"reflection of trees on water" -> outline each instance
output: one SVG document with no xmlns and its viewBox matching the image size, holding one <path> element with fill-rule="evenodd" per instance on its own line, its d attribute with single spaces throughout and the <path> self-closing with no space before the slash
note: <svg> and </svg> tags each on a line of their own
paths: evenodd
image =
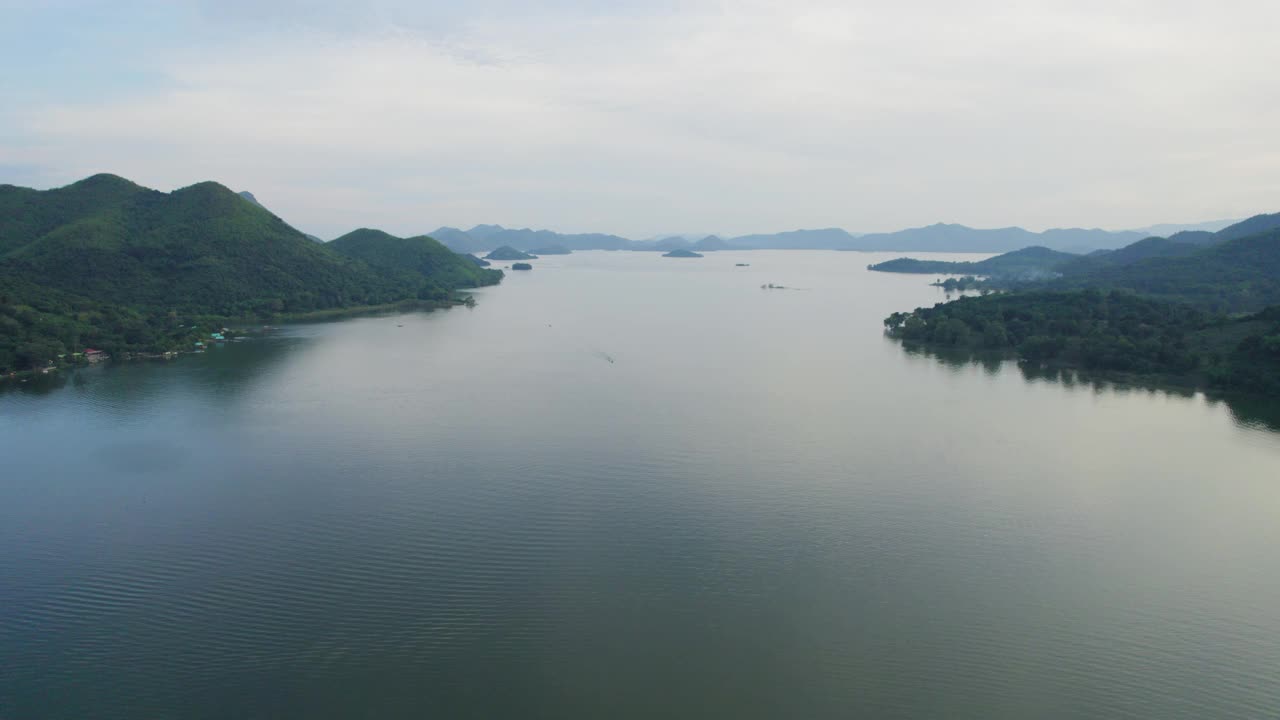
<svg viewBox="0 0 1280 720">
<path fill-rule="evenodd" d="M 15 379 L 0 381 L 0 398 L 5 395 L 18 393 L 36 396 L 47 395 L 65 386 L 72 381 L 82 385 L 85 381 L 78 370 L 68 370 L 41 375 L 37 375 L 24 381 Z"/>
<path fill-rule="evenodd" d="M 901 347 L 908 355 L 926 358 L 936 361 L 953 370 L 960 370 L 975 366 L 981 366 L 988 376 L 998 374 L 1005 362 L 1011 360 L 1013 356 L 997 352 L 987 353 L 976 353 L 968 350 L 949 348 L 934 349 L 915 344 L 900 343 Z"/>
<path fill-rule="evenodd" d="M 1238 425 L 1280 432 L 1280 402 L 1261 398 L 1234 398 L 1221 400 L 1226 404 L 1232 415 L 1233 419 Z M 1214 403 L 1218 399 L 1211 398 Z"/>
<path fill-rule="evenodd" d="M 144 407 L 154 400 L 169 396 L 179 384 L 184 393 L 202 395 L 217 401 L 232 400 L 255 387 L 254 380 L 280 363 L 295 349 L 312 340 L 298 337 L 268 337 L 212 348 L 196 356 L 184 355 L 172 360 L 138 360 L 107 363 L 103 365 L 69 369 L 29 378 L 27 382 L 15 381 L 0 382 L 0 401 L 7 395 L 47 396 L 62 390 L 89 392 L 118 408 Z"/>
<path fill-rule="evenodd" d="M 996 353 L 977 353 L 947 348 L 935 349 L 913 344 L 901 344 L 902 348 L 908 355 L 929 358 L 955 370 L 977 366 L 982 367 L 986 374 L 994 376 L 1007 364 L 1015 365 L 1024 379 L 1029 382 L 1039 381 L 1060 384 L 1070 388 L 1081 387 L 1097 392 L 1108 391 L 1122 393 L 1138 391 L 1163 394 L 1190 399 L 1203 392 L 1210 405 L 1215 406 L 1220 403 L 1226 406 L 1236 424 L 1241 426 L 1280 432 L 1280 400 L 1268 398 L 1216 394 L 1192 388 L 1166 385 L 1127 377 L 1121 380 L 1114 376 L 1090 374 L 1080 370 L 1045 366 L 1016 360 L 1013 356 Z"/>
</svg>

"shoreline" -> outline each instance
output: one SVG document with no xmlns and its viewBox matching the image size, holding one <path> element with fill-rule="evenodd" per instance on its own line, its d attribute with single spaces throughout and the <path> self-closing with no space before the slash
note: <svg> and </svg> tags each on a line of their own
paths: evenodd
<svg viewBox="0 0 1280 720">
<path fill-rule="evenodd" d="M 467 294 L 465 298 L 454 299 L 444 303 L 426 300 L 404 300 L 392 303 L 349 307 L 278 315 L 258 319 L 264 322 L 285 323 L 301 323 L 322 322 L 355 317 L 385 315 L 401 312 L 430 311 L 441 309 L 449 309 L 459 306 L 473 306 L 475 302 L 473 296 Z M 242 323 L 247 321 L 242 318 L 237 321 Z"/>
<path fill-rule="evenodd" d="M 885 336 L 898 343 L 903 351 L 915 355 L 920 355 L 945 363 L 961 362 L 965 364 L 981 365 L 989 361 L 1012 362 L 1026 380 L 1046 379 L 1060 384 L 1067 382 L 1098 387 L 1158 391 L 1181 396 L 1201 394 L 1210 400 L 1279 401 L 1278 396 L 1212 385 L 1203 373 L 1183 375 L 1165 374 L 1146 374 L 1106 370 L 1094 371 L 1067 362 L 1039 362 L 1026 359 L 1014 352 L 964 350 L 952 347 L 902 339 L 886 331 Z M 1071 374 L 1069 381 L 1062 378 L 1065 374 Z"/>
<path fill-rule="evenodd" d="M 468 295 L 445 302 L 413 299 L 377 305 L 366 305 L 290 314 L 282 314 L 252 318 L 232 318 L 214 315 L 200 316 L 202 321 L 223 323 L 231 335 L 225 341 L 235 342 L 237 338 L 248 338 L 260 323 L 264 328 L 276 324 L 301 324 L 331 322 L 358 317 L 371 317 L 416 312 L 426 312 L 463 306 L 471 307 L 475 305 L 474 296 Z M 94 362 L 84 360 L 58 363 L 44 368 L 10 372 L 0 376 L 0 385 L 19 384 L 69 371 L 101 365 L 147 361 L 174 361 L 185 355 L 202 354 L 208 350 L 207 346 L 197 349 L 171 350 L 166 351 L 148 350 L 126 351 L 119 357 L 113 356 Z M 471 288 L 457 291 L 465 294 Z M 219 344 L 215 338 L 213 344 Z"/>
</svg>

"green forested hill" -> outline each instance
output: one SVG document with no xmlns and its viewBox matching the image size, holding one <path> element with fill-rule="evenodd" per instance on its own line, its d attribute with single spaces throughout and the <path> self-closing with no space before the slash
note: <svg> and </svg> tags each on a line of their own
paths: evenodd
<svg viewBox="0 0 1280 720">
<path fill-rule="evenodd" d="M 360 304 L 376 304 L 418 294 L 401 279 L 384 277 L 309 240 L 269 212 L 215 183 L 202 183 L 170 193 L 143 192 L 93 214 L 73 219 L 8 253 L 0 262 L 0 272 L 16 272 L 36 284 L 88 296 L 95 300 L 132 306 L 225 315 L 267 312 L 301 312 Z"/>
<path fill-rule="evenodd" d="M 1213 243 L 1222 242 L 1247 237 L 1274 230 L 1280 229 L 1280 212 L 1270 214 L 1259 214 L 1223 229 L 1213 234 Z"/>
<path fill-rule="evenodd" d="M 1212 242 L 1183 243 L 1172 239 L 1148 238 L 1116 251 L 1088 255 L 1058 266 L 1059 277 L 1046 281 L 1004 283 L 1014 291 L 981 297 L 972 297 L 888 317 L 887 332 L 905 341 L 934 347 L 1009 351 L 1032 363 L 1068 366 L 1091 371 L 1116 372 L 1140 378 L 1280 396 L 1280 216 L 1259 215 L 1215 233 Z"/>
<path fill-rule="evenodd" d="M 1186 306 L 1119 291 L 1084 290 L 1071 292 L 1016 292 L 964 298 L 907 313 L 895 313 L 885 320 L 888 333 L 905 341 L 938 348 L 1013 352 L 1029 362 L 1073 367 L 1096 372 L 1122 373 L 1180 384 L 1201 385 L 1280 396 L 1280 309 L 1274 308 L 1251 316 L 1233 319 L 1217 317 Z"/>
<path fill-rule="evenodd" d="M 91 300 L 83 296 L 34 285 L 18 277 L 0 275 L 0 374 L 43 367 L 53 360 L 92 347 L 112 354 L 132 350 L 145 350 L 155 352 L 190 349 L 193 342 L 208 336 L 194 327 L 191 319 L 166 313 L 152 312 Z"/>
<path fill-rule="evenodd" d="M 1040 247 L 1031 247 L 976 262 L 945 262 L 900 258 L 868 267 L 875 271 L 907 273 L 985 275 L 1002 288 L 1067 290 L 1089 288 L 1130 290 L 1154 297 L 1188 303 L 1214 313 L 1247 313 L 1280 303 L 1280 213 L 1258 215 L 1214 233 L 1181 233 L 1170 238 L 1150 237 L 1115 250 L 1100 251 L 1084 256 L 1064 254 Z"/>
<path fill-rule="evenodd" d="M 329 242 L 328 247 L 340 254 L 363 262 L 374 268 L 391 273 L 410 273 L 429 276 L 449 288 L 472 287 L 493 284 L 502 277 L 501 271 L 484 269 L 427 236 L 400 238 L 379 230 L 362 228 Z"/>
<path fill-rule="evenodd" d="M 1157 237 L 1150 237 L 1115 250 L 1097 252 L 1059 265 L 1056 270 L 1066 276 L 1070 276 L 1094 271 L 1102 268 L 1128 265 L 1156 257 L 1179 257 L 1192 255 L 1202 250 L 1202 246 L 1195 244 Z"/>
<path fill-rule="evenodd" d="M 1104 264 L 1076 269 L 1050 285 L 1054 289 L 1092 288 L 1103 289 L 1126 289 L 1157 298 L 1183 302 L 1211 312 L 1226 313 L 1256 312 L 1268 306 L 1280 304 L 1280 229 L 1231 239 L 1179 256 L 1152 257 L 1121 265 Z"/>
<path fill-rule="evenodd" d="M 43 191 L 9 185 L 0 185 L 0 257 L 38 239 L 47 233 L 63 225 L 111 210 L 140 195 L 155 193 L 118 176 L 99 174 L 59 189 Z"/>
<path fill-rule="evenodd" d="M 0 185 L 0 371 L 24 370 L 92 344 L 108 350 L 161 350 L 186 339 L 191 323 L 182 320 L 197 317 L 255 318 L 415 300 L 448 305 L 454 288 L 496 283 L 502 274 L 478 269 L 429 240 L 415 239 L 417 264 L 391 269 L 375 254 L 370 263 L 313 241 L 265 209 L 216 183 L 201 183 L 169 193 L 154 192 L 112 175 L 98 175 L 49 192 Z"/>
<path fill-rule="evenodd" d="M 1025 279 L 1046 278 L 1063 264 L 1080 259 L 1080 256 L 1043 247 L 1033 246 L 1014 251 L 976 262 L 961 262 L 922 260 L 907 258 L 900 258 L 869 266 L 870 271 L 927 274 L 950 274 L 981 275 Z"/>
</svg>

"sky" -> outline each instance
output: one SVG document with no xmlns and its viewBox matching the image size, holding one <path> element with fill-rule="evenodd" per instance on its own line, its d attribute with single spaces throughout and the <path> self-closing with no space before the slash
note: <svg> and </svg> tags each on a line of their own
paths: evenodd
<svg viewBox="0 0 1280 720">
<path fill-rule="evenodd" d="M 0 182 L 48 189 L 105 171 L 166 191 L 208 179 L 247 191 L 299 229 L 328 238 L 362 226 L 409 234 L 487 223 L 643 238 L 671 233 L 741 234 L 827 226 L 872 233 L 948 221 L 980 227 L 1137 227 L 1280 212 L 1280 42 L 1280 4 L 1271 0 L 1021 0 L 897 0 L 893 2 L 592 0 L 345 1 L 199 0 L 132 1 L 0 0 Z"/>
</svg>

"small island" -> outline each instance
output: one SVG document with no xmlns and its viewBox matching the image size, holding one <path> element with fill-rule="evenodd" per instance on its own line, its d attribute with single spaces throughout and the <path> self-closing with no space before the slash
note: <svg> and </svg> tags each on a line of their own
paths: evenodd
<svg viewBox="0 0 1280 720">
<path fill-rule="evenodd" d="M 572 253 L 572 250 L 561 245 L 552 245 L 531 250 L 530 253 L 537 256 L 550 255 L 567 255 Z"/>
<path fill-rule="evenodd" d="M 687 249 L 675 249 L 666 253 L 661 257 L 678 258 L 700 258 L 705 257 L 701 254 Z"/>
<path fill-rule="evenodd" d="M 536 256 L 531 254 L 520 251 L 510 246 L 503 246 L 494 250 L 484 257 L 488 260 L 508 261 L 536 259 Z"/>
<path fill-rule="evenodd" d="M 517 262 L 512 265 L 510 269 L 519 271 L 520 270 L 527 271 L 532 269 L 532 265 L 528 263 L 522 262 Z"/>
</svg>

